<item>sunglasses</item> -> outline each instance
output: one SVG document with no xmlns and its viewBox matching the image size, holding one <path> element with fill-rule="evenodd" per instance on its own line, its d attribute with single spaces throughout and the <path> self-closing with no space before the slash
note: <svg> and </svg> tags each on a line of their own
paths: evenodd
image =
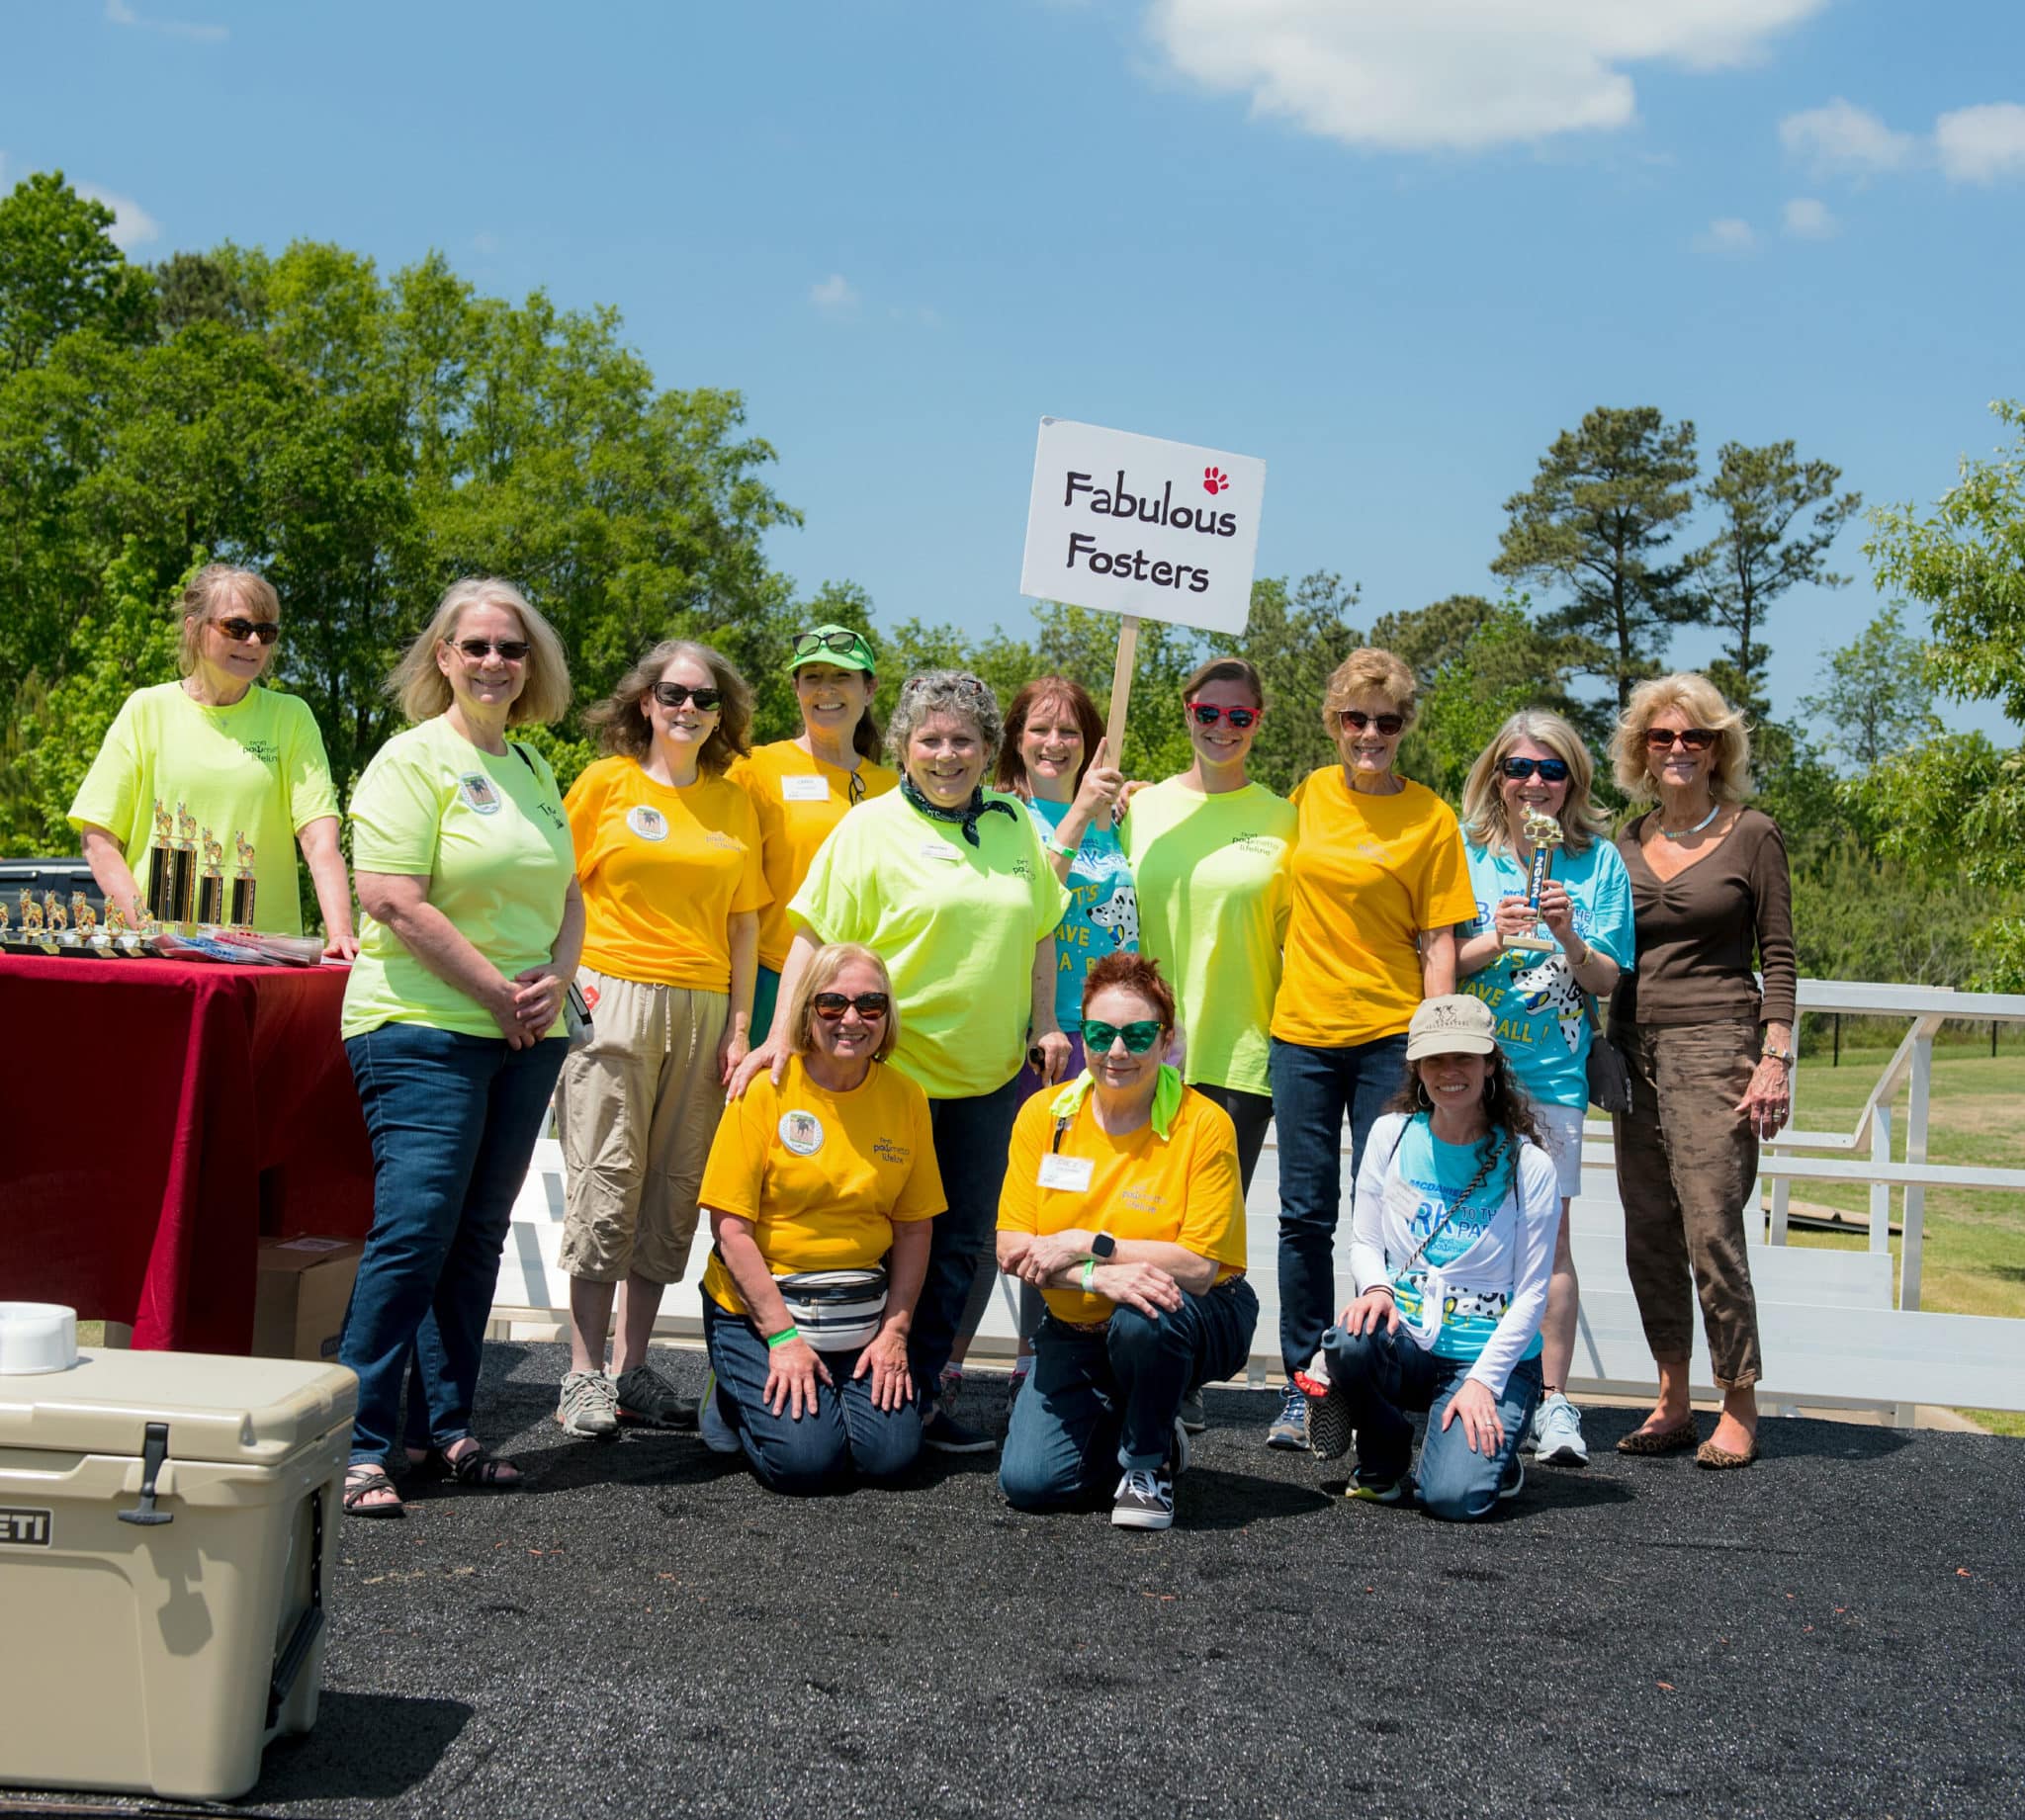
<svg viewBox="0 0 2025 1820">
<path fill-rule="evenodd" d="M 862 642 L 858 635 L 848 632 L 836 632 L 825 634 L 810 632 L 797 635 L 793 642 L 793 654 L 798 658 L 811 657 L 825 650 L 839 654 L 855 654 L 862 649 Z"/>
<path fill-rule="evenodd" d="M 254 641 L 263 647 L 272 646 L 280 637 L 280 627 L 277 621 L 255 621 L 237 617 L 211 621 L 220 632 L 234 642 Z"/>
<path fill-rule="evenodd" d="M 1566 781 L 1570 775 L 1570 768 L 1567 762 L 1558 758 L 1537 759 L 1507 755 L 1501 762 L 1500 767 L 1503 776 L 1508 779 L 1524 781 L 1537 774 L 1543 783 L 1557 783 Z"/>
<path fill-rule="evenodd" d="M 1098 1056 L 1107 1053 L 1116 1041 L 1122 1040 L 1128 1053 L 1141 1056 L 1151 1050 L 1162 1034 L 1163 1025 L 1157 1020 L 1141 1020 L 1118 1026 L 1087 1018 L 1082 1025 L 1086 1056 Z"/>
<path fill-rule="evenodd" d="M 869 1020 L 886 1016 L 889 1009 L 889 996 L 883 993 L 864 993 L 853 997 L 834 992 L 819 992 L 813 996 L 811 1003 L 818 1016 L 828 1021 L 840 1021 L 847 1008 L 854 1006 L 862 1018 Z"/>
<path fill-rule="evenodd" d="M 490 640 L 472 638 L 457 642 L 456 648 L 469 661 L 481 662 L 489 654 L 495 652 L 501 660 L 511 663 L 526 660 L 531 648 L 525 640 Z"/>
<path fill-rule="evenodd" d="M 1361 734 L 1372 727 L 1382 737 L 1392 737 L 1402 733 L 1405 725 L 1404 717 L 1398 714 L 1381 714 L 1373 717 L 1357 710 L 1344 710 L 1339 717 L 1342 724 Z"/>
<path fill-rule="evenodd" d="M 1689 752 L 1700 752 L 1712 746 L 1717 737 L 1717 732 L 1706 729 L 1690 729 L 1679 732 L 1649 727 L 1645 733 L 1645 742 L 1649 751 L 1661 752 L 1670 750 L 1676 742 Z"/>
<path fill-rule="evenodd" d="M 1184 704 L 1197 725 L 1206 728 L 1216 726 L 1220 720 L 1227 720 L 1233 730 L 1244 731 L 1255 725 L 1261 715 L 1259 710 L 1241 707 L 1223 708 L 1205 702 L 1189 701 Z"/>
<path fill-rule="evenodd" d="M 679 683 L 660 682 L 653 686 L 652 692 L 656 700 L 666 709 L 676 709 L 692 701 L 700 712 L 715 712 L 722 702 L 722 691 L 715 687 L 694 688 Z"/>
</svg>

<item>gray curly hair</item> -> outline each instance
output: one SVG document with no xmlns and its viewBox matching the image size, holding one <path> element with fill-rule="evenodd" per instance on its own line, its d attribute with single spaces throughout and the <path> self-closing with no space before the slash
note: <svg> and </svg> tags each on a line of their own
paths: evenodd
<svg viewBox="0 0 2025 1820">
<path fill-rule="evenodd" d="M 905 771 L 907 753 L 913 734 L 925 719 L 939 712 L 969 719 L 977 728 L 988 775 L 995 762 L 1003 736 L 1003 715 L 993 691 L 975 675 L 955 669 L 932 669 L 914 674 L 903 684 L 886 733 L 888 755 L 896 768 Z"/>
</svg>

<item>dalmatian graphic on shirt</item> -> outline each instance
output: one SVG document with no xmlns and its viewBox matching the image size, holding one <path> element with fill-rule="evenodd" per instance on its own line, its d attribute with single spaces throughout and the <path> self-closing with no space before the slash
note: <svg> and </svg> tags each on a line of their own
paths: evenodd
<svg viewBox="0 0 2025 1820">
<path fill-rule="evenodd" d="M 1579 1047 L 1585 1019 L 1585 995 L 1574 979 L 1563 954 L 1557 951 L 1542 958 L 1540 962 L 1517 973 L 1511 985 L 1530 1014 L 1537 1016 L 1550 1010 L 1555 1015 L 1568 1050 L 1572 1055 Z"/>
<path fill-rule="evenodd" d="M 1135 950 L 1139 937 L 1139 926 L 1135 889 L 1121 885 L 1106 901 L 1092 906 L 1087 913 L 1091 922 L 1107 930 L 1120 950 Z"/>
</svg>

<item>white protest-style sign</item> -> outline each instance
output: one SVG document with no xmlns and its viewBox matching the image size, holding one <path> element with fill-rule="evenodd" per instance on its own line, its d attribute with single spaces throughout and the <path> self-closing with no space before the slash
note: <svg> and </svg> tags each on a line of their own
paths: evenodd
<svg viewBox="0 0 2025 1820">
<path fill-rule="evenodd" d="M 1033 597 L 1239 635 L 1247 625 L 1266 472 L 1260 459 L 1044 416 L 1039 427 L 1020 590 Z"/>
</svg>

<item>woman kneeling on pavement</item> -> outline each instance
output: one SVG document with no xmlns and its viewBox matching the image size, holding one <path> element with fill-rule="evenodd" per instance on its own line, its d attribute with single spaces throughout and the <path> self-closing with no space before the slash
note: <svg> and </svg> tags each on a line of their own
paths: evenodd
<svg viewBox="0 0 2025 1820">
<path fill-rule="evenodd" d="M 1187 1394 L 1243 1370 L 1260 1309 L 1244 1274 L 1246 1240 L 1235 1128 L 1229 1116 L 1160 1060 L 1175 1032 L 1175 997 L 1154 962 L 1140 955 L 1112 954 L 1090 967 L 1082 999 L 1087 1071 L 1062 1090 L 1029 1098 L 1015 1122 L 1000 1207 L 998 1253 L 1001 1268 L 1042 1289 L 1049 1309 L 1037 1332 L 1030 1385 L 1015 1402 L 1002 1461 L 1001 1486 L 1012 1505 L 1029 1511 L 1083 1505 L 1114 1482 L 1112 1522 L 1125 1527 L 1164 1529 L 1173 1522 L 1175 1474 L 1186 1465 L 1188 1441 L 1177 1417 Z"/>
<path fill-rule="evenodd" d="M 1328 1384 L 1308 1380 L 1310 1445 L 1325 1459 L 1346 1452 L 1353 1430 L 1359 1456 L 1350 1497 L 1396 1504 L 1410 1492 L 1411 1412 L 1429 1416 L 1418 1475 L 1419 1500 L 1429 1516 L 1459 1521 L 1480 1519 L 1524 1483 L 1517 1451 L 1541 1398 L 1541 1336 L 1561 1207 L 1555 1169 L 1496 1041 L 1493 1015 L 1479 998 L 1454 994 L 1425 1000 L 1409 1023 L 1406 1077 L 1397 1100 L 1370 1130 L 1357 1177 L 1351 1261 L 1360 1293 L 1322 1340 Z"/>
<path fill-rule="evenodd" d="M 946 1208 L 924 1088 L 886 1062 L 898 1039 L 898 1013 L 885 965 L 870 948 L 848 943 L 818 947 L 800 973 L 785 1011 L 790 1051 L 778 1085 L 764 1072 L 723 1112 L 705 1172 L 700 1199 L 709 1208 L 715 1245 L 703 1281 L 704 1328 L 712 1372 L 701 1414 L 702 1438 L 719 1452 L 744 1449 L 756 1475 L 771 1489 L 799 1494 L 831 1489 L 852 1476 L 881 1480 L 906 1469 L 921 1448 L 923 1413 L 913 1395 L 908 1360 L 910 1331 L 927 1263 L 932 1220 Z"/>
</svg>

